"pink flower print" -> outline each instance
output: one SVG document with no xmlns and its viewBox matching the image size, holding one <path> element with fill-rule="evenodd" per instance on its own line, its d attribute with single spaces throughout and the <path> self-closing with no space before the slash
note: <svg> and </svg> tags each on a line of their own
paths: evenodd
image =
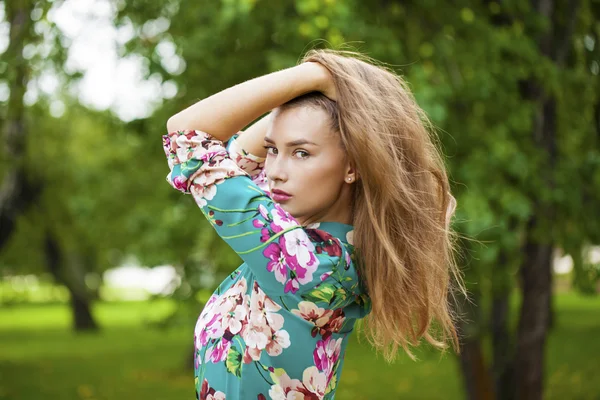
<svg viewBox="0 0 600 400">
<path fill-rule="evenodd" d="M 320 279 L 322 282 L 326 280 L 328 277 L 332 275 L 333 271 L 331 271 L 323 273 L 320 277 Z"/>
<path fill-rule="evenodd" d="M 261 325 L 251 323 L 246 327 L 243 338 L 247 346 L 248 352 L 253 361 L 257 361 L 260 359 L 260 355 L 262 350 L 264 350 L 269 342 L 269 338 L 272 334 L 272 330 L 266 325 Z"/>
<path fill-rule="evenodd" d="M 219 334 L 218 324 L 219 315 L 214 313 L 215 307 L 219 298 L 219 297 L 213 294 L 205 306 L 200 316 L 197 321 L 195 329 L 196 343 L 197 349 L 207 345 L 209 339 Z"/>
<path fill-rule="evenodd" d="M 284 293 L 292 292 L 293 294 L 297 292 L 299 289 L 299 285 L 298 281 L 295 277 L 287 281 L 284 287 Z"/>
<path fill-rule="evenodd" d="M 206 304 L 198 319 L 197 324 L 197 326 L 202 324 L 203 325 L 214 316 L 212 311 L 219 297 L 218 296 L 213 294 L 209 299 Z"/>
<path fill-rule="evenodd" d="M 235 300 L 238 301 L 246 294 L 248 288 L 246 278 L 243 277 L 239 280 L 225 292 L 222 294 L 221 298 L 237 299 Z"/>
<path fill-rule="evenodd" d="M 288 254 L 295 257 L 302 266 L 311 266 L 318 261 L 317 260 L 314 254 L 315 249 L 313 244 L 309 239 L 307 233 L 300 229 L 299 229 L 284 233 L 285 241 L 285 249 Z"/>
<path fill-rule="evenodd" d="M 221 314 L 214 314 L 211 319 L 201 330 L 198 336 L 199 342 L 202 347 L 207 346 L 209 339 L 217 339 L 223 336 L 224 331 L 221 325 Z"/>
<path fill-rule="evenodd" d="M 164 135 L 162 136 L 163 142 L 163 147 L 166 149 L 170 149 L 171 145 L 171 141 L 169 136 L 168 135 Z"/>
<path fill-rule="evenodd" d="M 213 295 L 207 303 L 198 320 L 195 328 L 196 344 L 198 348 L 205 347 L 211 339 L 218 339 L 222 337 L 227 329 L 231 333 L 231 329 L 241 331 L 246 322 L 247 310 L 244 308 L 247 303 L 246 295 L 247 285 L 245 278 L 242 278 L 220 296 Z"/>
<path fill-rule="evenodd" d="M 331 316 L 332 312 L 331 310 L 318 307 L 315 303 L 307 301 L 301 301 L 298 305 L 299 309 L 295 310 L 292 310 L 292 313 L 302 318 L 307 321 L 312 323 L 316 326 L 320 327 L 325 325 L 329 320 Z"/>
<path fill-rule="evenodd" d="M 256 219 L 252 221 L 252 223 L 255 228 L 259 228 L 259 229 L 264 227 L 265 223 L 264 222 L 257 219 Z"/>
<path fill-rule="evenodd" d="M 298 304 L 299 310 L 292 310 L 292 313 L 303 318 L 305 320 L 314 324 L 315 326 L 311 332 L 312 336 L 315 337 L 317 333 L 321 335 L 325 341 L 332 333 L 336 333 L 340 331 L 345 321 L 345 315 L 342 309 L 337 309 L 333 310 L 321 308 L 311 302 L 303 301 Z"/>
<path fill-rule="evenodd" d="M 207 351 L 205 360 L 206 362 L 210 361 L 214 363 L 218 363 L 224 361 L 226 358 L 228 353 L 231 346 L 231 342 L 229 340 L 221 339 L 212 348 Z"/>
<path fill-rule="evenodd" d="M 303 378 L 302 382 L 297 379 L 291 379 L 287 373 L 276 376 L 274 380 L 275 384 L 270 387 L 269 394 L 272 400 L 314 400 L 323 399 L 326 389 L 327 384 L 325 375 L 317 370 L 313 365 L 303 371 Z"/>
<path fill-rule="evenodd" d="M 284 319 L 281 315 L 277 313 L 282 307 L 276 303 L 265 294 L 259 287 L 257 282 L 254 282 L 254 286 L 252 295 L 250 299 L 250 322 L 257 325 L 268 325 L 274 332 L 282 328 L 284 323 Z"/>
<path fill-rule="evenodd" d="M 273 218 L 273 222 L 271 224 L 271 229 L 276 233 L 280 232 L 288 228 L 298 225 L 294 218 L 290 214 L 283 210 L 279 204 L 274 203 L 274 209 L 270 211 Z"/>
<path fill-rule="evenodd" d="M 322 230 L 316 229 L 308 229 L 307 234 L 311 240 L 317 243 L 316 251 L 319 255 L 324 252 L 331 256 L 337 257 L 342 254 L 342 248 L 337 239 L 327 232 Z"/>
<path fill-rule="evenodd" d="M 270 236 L 270 233 L 268 229 L 267 228 L 263 228 L 261 231 L 261 239 L 260 237 L 261 242 L 265 242 L 269 240 Z"/>
<path fill-rule="evenodd" d="M 188 139 L 184 142 L 186 143 L 190 142 L 201 143 L 206 140 L 207 140 L 207 136 L 200 136 L 198 135 L 199 131 L 193 130 L 181 130 L 177 132 L 180 134 L 177 137 L 177 139 L 181 138 L 182 140 L 183 138 Z"/>
<path fill-rule="evenodd" d="M 286 372 L 282 374 L 282 375 L 278 377 L 275 383 L 269 391 L 269 395 L 272 400 L 290 400 L 299 399 L 304 400 L 305 398 L 303 392 L 305 388 L 301 381 L 297 379 L 291 379 Z"/>
<path fill-rule="evenodd" d="M 237 138 L 231 141 L 229 147 L 229 151 L 232 159 L 235 159 L 236 163 L 247 173 L 252 176 L 257 174 L 263 170 L 264 164 L 265 159 L 248 153 L 242 149 L 238 143 Z"/>
<path fill-rule="evenodd" d="M 318 242 L 326 242 L 334 238 L 333 237 L 330 233 L 319 229 L 317 229 L 319 225 L 318 223 L 316 224 L 312 224 L 306 227 L 308 228 L 307 233 L 311 238 L 313 241 Z"/>
<path fill-rule="evenodd" d="M 242 361 L 242 363 L 247 364 L 260 360 L 260 357 L 262 350 L 255 347 L 249 347 L 247 346 L 244 353 Z"/>
<path fill-rule="evenodd" d="M 253 160 L 248 157 L 238 153 L 235 157 L 235 160 L 239 167 L 251 176 L 256 176 L 262 169 L 265 163 Z"/>
<path fill-rule="evenodd" d="M 342 328 L 345 321 L 345 315 L 343 309 L 339 308 L 333 311 L 327 322 L 323 325 L 319 326 L 320 329 L 320 333 L 323 337 L 323 339 L 327 339 L 331 334 L 339 332 Z"/>
<path fill-rule="evenodd" d="M 196 203 L 199 207 L 204 207 L 208 204 L 206 200 L 212 200 L 216 194 L 217 190 L 216 186 L 212 185 L 207 187 L 193 183 L 190 187 L 190 192 L 193 196 Z"/>
<path fill-rule="evenodd" d="M 268 211 L 266 207 L 262 204 L 261 204 L 258 206 L 258 210 L 263 219 L 267 221 L 270 221 L 270 219 Z"/>
<path fill-rule="evenodd" d="M 202 384 L 200 393 L 198 394 L 199 396 L 199 400 L 226 400 L 226 396 L 223 392 L 219 391 L 217 391 L 213 388 L 210 387 L 208 381 L 204 379 Z"/>
<path fill-rule="evenodd" d="M 218 302 L 214 305 L 214 312 L 224 317 L 222 318 L 228 320 L 222 324 L 225 326 L 229 326 L 230 322 L 229 319 L 232 318 L 235 320 L 243 321 L 246 317 L 247 311 L 245 308 L 247 295 L 245 294 L 247 286 L 245 278 L 243 278 L 230 288 L 220 297 Z"/>
<path fill-rule="evenodd" d="M 186 192 L 187 188 L 187 181 L 185 177 L 181 176 L 177 176 L 173 178 L 172 182 L 174 187 L 178 190 L 184 192 Z"/>
<path fill-rule="evenodd" d="M 323 250 L 330 256 L 337 257 L 341 256 L 342 252 L 342 248 L 336 239 L 330 239 L 332 240 L 328 242 L 323 246 Z"/>
<path fill-rule="evenodd" d="M 229 177 L 240 174 L 238 167 L 232 160 L 223 157 L 219 155 L 205 163 L 190 179 L 192 179 L 192 184 L 189 191 L 193 194 L 197 204 L 201 207 L 207 206 L 207 200 L 212 200 L 216 194 L 217 190 L 217 185 L 222 183 Z M 204 154 L 201 158 L 207 158 Z"/>
<path fill-rule="evenodd" d="M 263 169 L 263 170 L 252 178 L 253 182 L 262 190 L 269 195 L 270 195 L 270 190 L 268 181 L 264 168 Z"/>
<path fill-rule="evenodd" d="M 313 352 L 313 359 L 318 370 L 324 372 L 327 377 L 327 382 L 329 382 L 333 376 L 334 368 L 338 362 L 341 350 L 341 346 L 342 338 L 335 340 L 330 337 L 325 340 L 319 340 L 315 349 Z"/>
<path fill-rule="evenodd" d="M 272 301 L 260 288 L 255 281 L 250 301 L 250 309 L 248 323 L 244 328 L 242 335 L 247 346 L 246 352 L 244 355 L 244 363 L 259 360 L 262 350 L 266 350 L 269 355 L 274 356 L 281 354 L 282 350 L 290 346 L 290 341 L 288 332 L 282 329 L 284 322 L 284 317 L 277 313 L 281 308 L 278 304 Z"/>
<path fill-rule="evenodd" d="M 175 152 L 177 159 L 182 163 L 189 160 L 191 157 L 191 151 L 192 147 L 191 142 L 186 135 L 179 135 L 172 138 L 175 139 L 175 143 L 171 142 L 171 147 Z"/>
<path fill-rule="evenodd" d="M 267 264 L 267 270 L 270 272 L 274 272 L 276 280 L 282 284 L 286 281 L 288 274 L 288 268 L 285 256 L 280 247 L 277 243 L 273 242 L 267 246 L 263 252 L 263 254 L 269 261 Z"/>
<path fill-rule="evenodd" d="M 210 313 L 210 311 L 218 299 L 220 297 L 214 293 L 209 299 L 205 305 L 203 313 L 201 315 L 205 313 Z"/>
<path fill-rule="evenodd" d="M 246 318 L 248 313 L 245 304 L 238 304 L 233 310 L 228 312 L 223 315 L 222 321 L 222 325 L 223 329 L 229 332 L 230 334 L 235 335 L 239 333 L 247 322 Z"/>
<path fill-rule="evenodd" d="M 349 251 L 346 251 L 345 256 L 345 269 L 348 270 L 351 264 L 351 256 Z"/>
<path fill-rule="evenodd" d="M 281 354 L 284 348 L 288 348 L 291 343 L 289 335 L 287 331 L 283 330 L 275 331 L 266 347 L 267 354 L 271 356 L 277 356 Z"/>
<path fill-rule="evenodd" d="M 227 296 L 225 294 L 220 297 L 218 301 L 214 307 L 214 313 L 220 316 L 222 316 L 227 313 L 232 312 L 235 307 L 238 301 L 238 297 L 242 296 Z"/>
<path fill-rule="evenodd" d="M 303 383 L 307 391 L 312 394 L 316 395 L 316 399 L 322 399 L 324 396 L 327 388 L 328 382 L 327 378 L 324 373 L 320 372 L 316 367 L 312 366 L 305 369 L 303 373 Z"/>
<path fill-rule="evenodd" d="M 318 268 L 319 262 L 314 253 L 315 248 L 304 231 L 300 229 L 285 233 L 280 241 L 281 246 L 288 256 L 286 259 L 290 265 L 290 268 L 295 271 L 299 284 L 305 284 L 310 283 L 313 278 L 312 274 Z"/>
</svg>

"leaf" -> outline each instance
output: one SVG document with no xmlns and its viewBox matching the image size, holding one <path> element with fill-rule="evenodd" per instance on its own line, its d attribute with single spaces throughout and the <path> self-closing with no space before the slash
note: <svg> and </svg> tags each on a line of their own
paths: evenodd
<svg viewBox="0 0 600 400">
<path fill-rule="evenodd" d="M 329 283 L 324 283 L 306 293 L 301 297 L 305 300 L 315 302 L 324 302 L 328 304 L 332 301 L 336 290 L 336 287 Z"/>
<path fill-rule="evenodd" d="M 271 373 L 270 371 L 270 375 L 275 384 L 279 384 L 279 379 L 282 375 L 286 374 L 286 371 L 282 368 L 275 368 Z"/>
<path fill-rule="evenodd" d="M 338 287 L 335 291 L 334 295 L 330 302 L 331 304 L 329 305 L 333 308 L 336 308 L 340 306 L 346 301 L 347 297 L 347 291 L 342 287 Z"/>
<path fill-rule="evenodd" d="M 231 346 L 228 353 L 227 358 L 225 363 L 227 371 L 238 377 L 241 377 L 241 367 L 242 355 L 235 346 Z"/>
</svg>

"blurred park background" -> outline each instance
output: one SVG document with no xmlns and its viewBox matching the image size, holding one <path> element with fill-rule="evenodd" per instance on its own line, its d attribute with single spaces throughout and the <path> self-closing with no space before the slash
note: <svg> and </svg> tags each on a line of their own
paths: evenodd
<svg viewBox="0 0 600 400">
<path fill-rule="evenodd" d="M 458 203 L 454 228 L 470 240 L 460 241 L 460 260 L 471 298 L 456 305 L 466 317 L 459 326 L 463 339 L 462 355 L 439 354 L 426 347 L 419 348 L 417 363 L 404 356 L 389 366 L 356 336 L 350 346 L 336 399 L 600 399 L 600 113 L 600 0 L 406 0 L 70 0 L 64 1 L 0 0 L 0 303 L 0 399 L 120 400 L 131 399 L 193 399 L 192 329 L 205 301 L 217 283 L 240 263 L 213 232 L 191 199 L 171 189 L 164 180 L 168 170 L 160 142 L 168 117 L 201 98 L 249 78 L 294 65 L 308 48 L 347 46 L 387 63 L 406 78 L 420 103 L 438 129 Z"/>
</svg>

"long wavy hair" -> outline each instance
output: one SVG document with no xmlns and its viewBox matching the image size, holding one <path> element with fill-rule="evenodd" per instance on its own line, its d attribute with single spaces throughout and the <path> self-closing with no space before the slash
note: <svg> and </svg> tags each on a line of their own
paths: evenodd
<svg viewBox="0 0 600 400">
<path fill-rule="evenodd" d="M 358 266 L 362 281 L 372 302 L 372 311 L 365 319 L 361 328 L 371 343 L 390 361 L 394 359 L 400 347 L 414 360 L 410 347 L 417 346 L 422 338 L 437 348 L 447 349 L 449 341 L 459 353 L 459 345 L 455 324 L 457 318 L 452 306 L 452 297 L 458 288 L 465 295 L 465 290 L 454 256 L 456 235 L 450 228 L 450 219 L 456 203 L 450 192 L 448 178 L 435 133 L 424 112 L 417 104 L 405 81 L 391 70 L 363 55 L 353 52 L 326 50 L 310 50 L 300 62 L 318 62 L 331 72 L 337 93 L 335 102 L 319 94 L 312 94 L 281 107 L 291 107 L 307 103 L 324 109 L 330 116 L 333 130 L 338 132 L 348 156 L 356 168 L 359 178 L 353 185 L 353 205 L 354 244 L 359 258 Z"/>
</svg>

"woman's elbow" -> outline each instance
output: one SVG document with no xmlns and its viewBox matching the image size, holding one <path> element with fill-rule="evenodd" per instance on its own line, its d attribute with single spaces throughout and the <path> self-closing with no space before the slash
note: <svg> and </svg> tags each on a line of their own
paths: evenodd
<svg viewBox="0 0 600 400">
<path fill-rule="evenodd" d="M 172 132 L 183 129 L 181 128 L 179 119 L 177 118 L 177 114 L 172 116 L 168 119 L 168 120 L 166 124 L 167 130 L 168 132 Z"/>
</svg>

